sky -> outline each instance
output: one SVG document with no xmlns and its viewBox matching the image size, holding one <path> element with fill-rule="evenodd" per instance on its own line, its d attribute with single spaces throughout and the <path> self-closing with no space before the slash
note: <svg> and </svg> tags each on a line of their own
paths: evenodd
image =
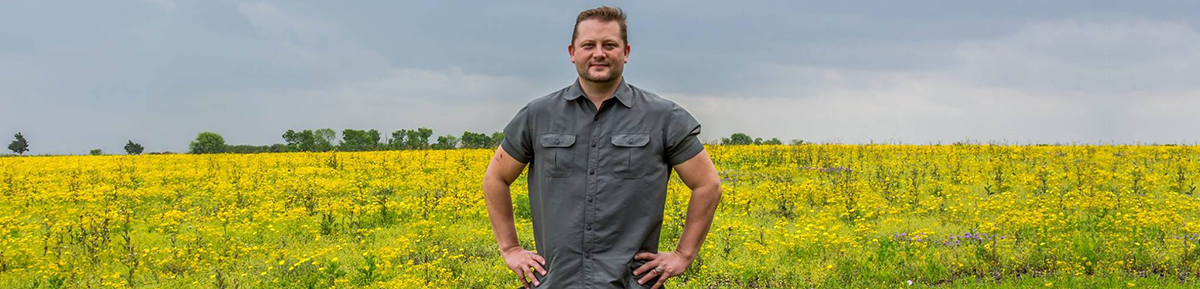
<svg viewBox="0 0 1200 289">
<path fill-rule="evenodd" d="M 813 142 L 944 144 L 960 142 L 1115 144 L 1200 142 L 1200 1 L 526 1 L 207 1 L 137 0 L 42 1 L 0 0 L 0 140 L 6 145 L 18 131 L 30 141 L 30 154 L 86 154 L 91 148 L 119 154 L 128 139 L 143 144 L 147 151 L 183 152 L 200 131 L 221 133 L 228 144 L 282 144 L 282 132 L 292 129 L 376 129 L 383 133 L 426 126 L 439 135 L 498 131 L 529 101 L 570 85 L 577 76 L 566 51 L 575 17 L 580 10 L 614 4 L 627 12 L 631 57 L 625 68 L 625 81 L 680 104 L 700 121 L 706 143 L 740 131 L 756 137 Z"/>
</svg>

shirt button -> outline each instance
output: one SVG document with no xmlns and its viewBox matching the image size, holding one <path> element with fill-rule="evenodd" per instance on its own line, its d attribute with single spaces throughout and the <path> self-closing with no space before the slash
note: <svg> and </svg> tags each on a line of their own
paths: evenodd
<svg viewBox="0 0 1200 289">
<path fill-rule="evenodd" d="M 596 147 L 596 143 L 591 143 L 591 147 L 594 147 L 592 148 Z"/>
<path fill-rule="evenodd" d="M 590 203 L 591 202 L 593 202 L 593 198 L 589 197 L 587 201 Z"/>
<path fill-rule="evenodd" d="M 585 229 L 590 231 L 591 229 L 591 225 L 587 225 L 586 227 L 587 228 Z"/>
<path fill-rule="evenodd" d="M 555 144 L 556 144 L 556 145 L 561 143 L 561 140 L 560 139 L 556 139 L 552 142 Z"/>
<path fill-rule="evenodd" d="M 589 253 L 585 253 L 585 259 L 590 259 L 591 255 L 590 251 Z"/>
<path fill-rule="evenodd" d="M 594 170 L 589 170 L 589 174 L 592 175 L 594 175 Z"/>
</svg>

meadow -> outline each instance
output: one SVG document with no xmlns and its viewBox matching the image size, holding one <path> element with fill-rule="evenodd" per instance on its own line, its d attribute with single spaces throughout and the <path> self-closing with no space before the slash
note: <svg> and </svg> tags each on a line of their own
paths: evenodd
<svg viewBox="0 0 1200 289">
<path fill-rule="evenodd" d="M 671 288 L 848 287 L 1200 287 L 1200 146 L 853 145 L 809 144 L 803 145 L 706 146 L 722 176 L 723 194 L 714 223 L 698 259 L 685 274 L 667 283 Z M 0 157 L 0 287 L 7 288 L 451 288 L 515 288 L 519 283 L 500 258 L 488 221 L 481 190 L 482 175 L 493 150 L 463 149 L 366 152 L 109 156 Z M 690 191 L 675 177 L 670 181 L 660 251 L 670 251 L 679 238 Z M 524 175 L 512 187 L 518 233 L 523 246 L 533 249 Z"/>
</svg>

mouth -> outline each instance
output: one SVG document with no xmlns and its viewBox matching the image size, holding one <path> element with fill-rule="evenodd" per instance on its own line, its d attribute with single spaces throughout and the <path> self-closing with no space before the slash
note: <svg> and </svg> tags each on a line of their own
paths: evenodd
<svg viewBox="0 0 1200 289">
<path fill-rule="evenodd" d="M 598 68 L 607 67 L 610 65 L 604 64 L 590 64 L 589 67 L 594 68 Z"/>
</svg>

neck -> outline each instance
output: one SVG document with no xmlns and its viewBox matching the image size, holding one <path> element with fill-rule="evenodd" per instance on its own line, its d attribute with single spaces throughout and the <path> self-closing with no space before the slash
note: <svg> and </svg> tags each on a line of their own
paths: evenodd
<svg viewBox="0 0 1200 289">
<path fill-rule="evenodd" d="M 581 87 L 588 98 L 596 103 L 600 103 L 612 97 L 616 91 L 620 82 L 624 76 L 620 76 L 611 81 L 601 83 L 588 81 L 581 78 L 579 80 Z"/>
</svg>

